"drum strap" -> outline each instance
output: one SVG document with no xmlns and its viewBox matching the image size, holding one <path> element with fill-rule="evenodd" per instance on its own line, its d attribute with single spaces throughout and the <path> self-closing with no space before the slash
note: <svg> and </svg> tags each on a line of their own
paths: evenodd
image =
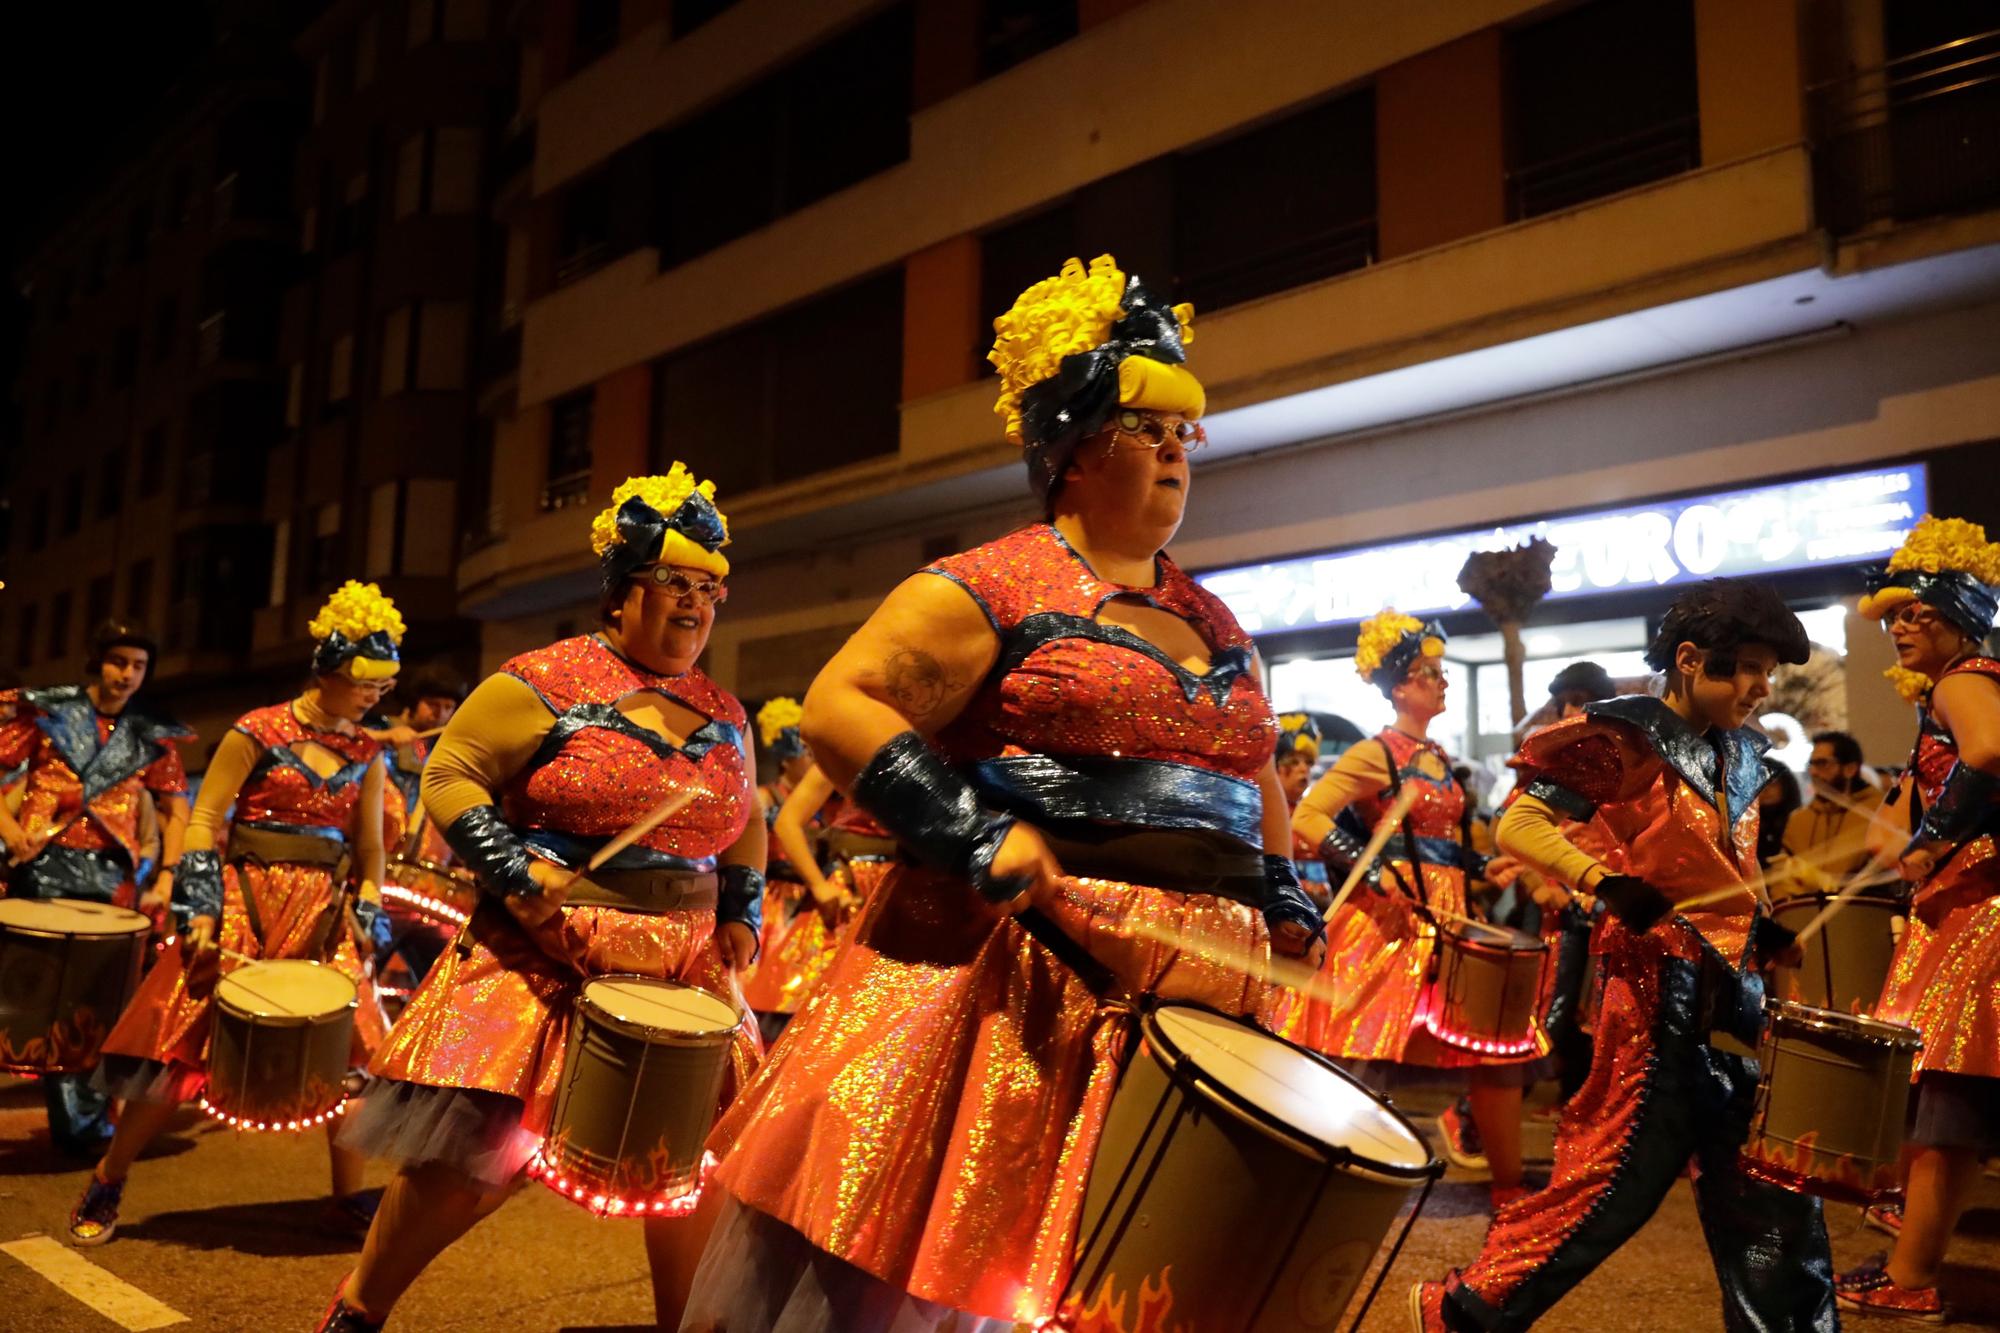
<svg viewBox="0 0 2000 1333">
<path fill-rule="evenodd" d="M 720 878 L 716 872 L 695 873 L 648 869 L 618 870 L 603 868 L 573 882 L 564 905 L 583 906 L 608 906 L 635 913 L 654 914 L 686 910 L 714 910 L 719 900 Z"/>
<path fill-rule="evenodd" d="M 824 833 L 823 844 L 827 852 L 837 859 L 848 861 L 866 859 L 888 859 L 895 856 L 898 844 L 893 838 L 858 833 L 842 829 L 834 829 Z"/>
</svg>

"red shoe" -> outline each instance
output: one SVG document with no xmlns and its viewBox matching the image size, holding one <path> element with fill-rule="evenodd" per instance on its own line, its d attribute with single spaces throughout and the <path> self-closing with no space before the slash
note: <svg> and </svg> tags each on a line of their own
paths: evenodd
<svg viewBox="0 0 2000 1333">
<path fill-rule="evenodd" d="M 1438 1116 L 1436 1123 L 1442 1142 L 1444 1156 L 1453 1164 L 1463 1169 L 1474 1171 L 1490 1170 L 1490 1165 L 1475 1127 L 1459 1103 L 1455 1103 Z"/>
<path fill-rule="evenodd" d="M 1903 1227 L 1903 1205 L 1899 1203 L 1872 1204 L 1865 1208 L 1862 1217 L 1863 1224 L 1892 1237 L 1899 1237 Z"/>
<path fill-rule="evenodd" d="M 1837 1304 L 1844 1310 L 1931 1324 L 1948 1323 L 1949 1316 L 1936 1287 L 1913 1289 L 1900 1287 L 1881 1266 L 1865 1266 L 1849 1273 L 1837 1276 L 1835 1282 Z"/>
<path fill-rule="evenodd" d="M 1412 1333 L 1450 1333 L 1443 1317 L 1442 1306 L 1445 1290 L 1443 1284 L 1435 1282 L 1418 1282 L 1411 1287 L 1409 1294 L 1409 1307 Z"/>
<path fill-rule="evenodd" d="M 349 1275 L 343 1277 L 338 1284 L 332 1301 L 316 1327 L 313 1333 L 380 1333 L 384 1326 L 382 1322 L 369 1321 L 345 1303 L 344 1291 Z"/>
</svg>

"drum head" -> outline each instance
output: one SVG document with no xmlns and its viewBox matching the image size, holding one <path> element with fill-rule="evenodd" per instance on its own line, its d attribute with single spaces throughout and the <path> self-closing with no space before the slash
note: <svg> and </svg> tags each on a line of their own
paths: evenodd
<svg viewBox="0 0 2000 1333">
<path fill-rule="evenodd" d="M 690 1038 L 730 1032 L 738 1025 L 739 1015 L 730 1003 L 698 987 L 678 982 L 625 976 L 594 979 L 582 987 L 581 1002 L 622 1028 L 675 1037 Z"/>
<path fill-rule="evenodd" d="M 1388 1105 L 1326 1063 L 1277 1038 L 1209 1010 L 1180 1005 L 1162 1005 L 1149 1016 L 1148 1023 L 1174 1050 L 1160 1053 L 1171 1063 L 1189 1062 L 1231 1094 L 1300 1135 L 1346 1153 L 1365 1166 L 1412 1176 L 1425 1173 L 1432 1159 L 1425 1142 Z"/>
<path fill-rule="evenodd" d="M 270 1019 L 312 1020 L 336 1013 L 356 1003 L 357 989 L 349 978 L 329 966 L 305 960 L 272 960 L 242 965 L 223 978 L 216 987 L 217 1000 L 239 1013 Z"/>
<path fill-rule="evenodd" d="M 1505 949 L 1521 952 L 1537 952 L 1546 949 L 1546 944 L 1540 937 L 1503 925 L 1466 920 L 1451 923 L 1446 929 L 1447 934 L 1465 942 L 1493 949 Z"/>
<path fill-rule="evenodd" d="M 1917 1029 L 1904 1025 L 1810 1006 L 1792 1001 L 1772 999 L 1767 1001 L 1771 1030 L 1780 1037 L 1788 1031 L 1816 1031 L 1883 1045 L 1917 1048 L 1923 1044 Z"/>
<path fill-rule="evenodd" d="M 150 922 L 143 914 L 108 904 L 88 900 L 0 898 L 0 928 L 17 929 L 54 934 L 93 936 L 113 936 L 137 933 L 150 929 Z"/>
</svg>

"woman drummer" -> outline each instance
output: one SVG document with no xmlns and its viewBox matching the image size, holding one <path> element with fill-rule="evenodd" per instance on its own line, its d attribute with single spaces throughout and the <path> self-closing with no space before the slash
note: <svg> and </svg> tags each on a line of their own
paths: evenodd
<svg viewBox="0 0 2000 1333">
<path fill-rule="evenodd" d="M 355 1272 L 342 1283 L 320 1330 L 375 1329 L 427 1264 L 501 1201 L 521 1177 L 550 1123 L 568 1021 L 582 981 L 616 972 L 689 982 L 742 1005 L 733 972 L 754 960 L 764 883 L 765 825 L 756 815 L 753 751 L 742 706 L 696 667 L 725 594 L 727 523 L 713 503 L 714 488 L 676 463 L 667 475 L 630 478 L 592 526 L 603 578 L 599 633 L 563 640 L 514 658 L 476 688 L 442 734 L 423 775 L 423 805 L 487 894 L 455 947 L 434 967 L 370 1069 L 373 1080 L 344 1131 L 343 1144 L 400 1163 Z M 699 1211 L 691 1221 L 649 1217 L 646 1226 L 662 1325 L 672 1328 L 706 1221 Z M 596 870 L 585 866 L 620 834 L 678 798 L 686 801 Z M 758 1054 L 755 1022 L 746 1015 L 732 1053 L 733 1085 L 740 1085 Z"/>
<path fill-rule="evenodd" d="M 1860 612 L 1883 619 L 1898 654 L 1893 674 L 1918 704 L 1919 729 L 1910 772 L 1922 802 L 1900 868 L 1912 885 L 1911 911 L 1874 1017 L 1915 1026 L 1925 1039 L 1919 1057 L 1903 1210 L 1869 1210 L 1870 1220 L 1898 1233 L 1890 1259 L 1841 1276 L 1836 1294 L 1843 1308 L 1938 1322 L 1946 1317 L 1936 1286 L 1946 1248 L 1978 1177 L 1980 1155 L 2000 1152 L 2000 848 L 2000 662 L 1980 649 L 2000 610 L 2000 549 L 1978 525 L 1926 515 L 1881 572 L 1873 578 Z"/>
<path fill-rule="evenodd" d="M 1343 883 L 1372 831 L 1406 785 L 1418 794 L 1401 827 L 1331 922 L 1325 967 L 1332 1001 L 1313 1000 L 1291 1032 L 1293 1039 L 1344 1062 L 1366 1083 L 1385 1089 L 1425 1081 L 1469 1081 L 1474 1142 L 1456 1105 L 1439 1118 L 1448 1157 L 1463 1167 L 1491 1169 L 1491 1195 L 1496 1208 L 1523 1194 L 1520 1120 L 1523 1088 L 1535 1052 L 1509 1059 L 1473 1054 L 1437 1041 L 1424 1025 L 1422 1001 L 1442 924 L 1468 915 L 1468 882 L 1486 873 L 1488 858 L 1472 846 L 1468 795 L 1453 773 L 1450 757 L 1427 732 L 1446 707 L 1447 683 L 1442 670 L 1443 628 L 1388 609 L 1362 623 L 1355 661 L 1356 670 L 1391 701 L 1396 721 L 1375 736 L 1351 746 L 1307 794 L 1291 819 L 1296 836 L 1319 849 L 1334 884 Z"/>
<path fill-rule="evenodd" d="M 1124 991 L 1198 1001 L 1232 1014 L 1258 1014 L 1271 989 L 1255 978 L 1273 947 L 1307 954 L 1319 921 L 1292 873 L 1285 805 L 1272 762 L 1276 726 L 1246 636 L 1225 608 L 1161 552 L 1181 521 L 1204 392 L 1182 364 L 1189 308 L 1166 309 L 1107 255 L 1032 287 L 996 325 L 1002 413 L 1051 518 L 935 564 L 901 584 L 822 672 L 806 698 L 805 733 L 825 771 L 907 849 L 863 911 L 822 985 L 711 1142 L 729 1151 L 716 1177 L 733 1198 L 699 1271 L 684 1329 L 977 1327 L 1052 1314 L 1066 1277 L 1078 1208 L 1116 1078 L 1125 1022 L 1041 940 L 1079 940 Z"/>
<path fill-rule="evenodd" d="M 802 910 L 814 898 L 813 885 L 823 883 L 815 842 L 825 814 L 831 814 L 832 787 L 820 779 L 811 807 L 801 806 L 788 827 L 780 829 L 788 799 L 814 781 L 813 755 L 798 731 L 802 710 L 796 699 L 781 696 L 768 701 L 755 715 L 762 757 L 780 766 L 776 779 L 757 788 L 757 801 L 766 826 L 769 849 L 758 964 L 743 979 L 744 998 L 757 1015 L 765 1042 L 774 1041 L 790 1018 L 821 952 L 820 944 L 801 937 L 817 923 L 818 914 Z"/>
<path fill-rule="evenodd" d="M 207 768 L 184 841 L 174 886 L 175 910 L 186 922 L 179 952 L 169 951 L 148 975 L 103 1047 L 99 1085 L 127 1102 L 111 1143 L 68 1222 L 73 1242 L 93 1246 L 111 1239 L 130 1166 L 183 1102 L 199 1094 L 206 1080 L 206 1052 L 216 982 L 245 959 L 327 960 L 358 986 L 353 1063 L 364 1065 L 388 1027 L 362 959 L 379 943 L 385 777 L 381 745 L 357 726 L 394 684 L 404 623 L 393 604 L 375 585 L 349 581 L 336 591 L 307 627 L 315 639 L 311 683 L 296 699 L 244 714 L 222 740 Z M 373 1207 L 360 1192 L 362 1159 L 332 1143 L 338 1120 L 327 1122 L 334 1198 L 328 1222 L 355 1235 L 365 1228 Z M 359 894 L 350 893 L 349 872 L 359 872 Z M 226 839 L 228 864 L 216 849 Z"/>
</svg>

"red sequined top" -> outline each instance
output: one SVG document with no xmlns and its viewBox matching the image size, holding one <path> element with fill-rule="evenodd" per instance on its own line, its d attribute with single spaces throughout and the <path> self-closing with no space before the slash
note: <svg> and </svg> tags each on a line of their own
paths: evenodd
<svg viewBox="0 0 2000 1333">
<path fill-rule="evenodd" d="M 1156 587 L 1129 587 L 1100 579 L 1051 524 L 1036 524 L 930 565 L 927 571 L 956 581 L 976 599 L 1003 642 L 993 674 L 961 715 L 936 737 L 941 750 L 957 761 L 1032 754 L 1162 760 L 1252 781 L 1274 752 L 1278 727 L 1267 699 L 1250 674 L 1251 641 L 1222 602 L 1190 579 L 1165 555 L 1158 557 Z M 1142 600 L 1186 620 L 1212 649 L 1207 673 L 1191 673 L 1158 648 L 1131 632 L 1095 620 L 1104 604 L 1120 596 Z"/>
<path fill-rule="evenodd" d="M 1912 763 L 1912 768 L 1927 807 L 1936 801 L 1950 772 L 1958 761 L 1958 749 L 1955 741 L 1926 706 L 1920 709 L 1919 732 Z M 1946 671 L 1940 679 L 1967 673 L 1984 675 L 2000 684 L 2000 660 L 1976 655 L 1959 663 Z"/>
<path fill-rule="evenodd" d="M 352 833 L 366 769 L 384 750 L 381 744 L 362 732 L 344 733 L 310 727 L 299 721 L 289 701 L 254 710 L 238 719 L 233 728 L 259 745 L 261 754 L 237 793 L 234 821 L 299 830 L 344 840 Z M 299 748 L 309 741 L 336 755 L 343 765 L 324 779 L 299 756 Z"/>
<path fill-rule="evenodd" d="M 175 724 L 163 723 L 132 710 L 115 717 L 99 713 L 81 689 L 67 688 L 43 691 L 10 691 L 0 694 L 0 704 L 14 710 L 0 742 L 0 759 L 25 764 L 25 781 L 18 819 L 23 828 L 57 828 L 50 845 L 92 852 L 121 850 L 133 866 L 140 860 L 141 799 L 144 792 L 159 800 L 186 794 L 188 783 L 174 742 L 193 734 Z"/>
<path fill-rule="evenodd" d="M 1393 791 L 1408 784 L 1419 793 L 1406 816 L 1410 831 L 1420 838 L 1433 838 L 1461 842 L 1466 804 L 1466 794 L 1453 775 L 1451 759 L 1443 747 L 1431 739 L 1418 740 L 1391 726 L 1363 744 L 1379 744 L 1387 746 L 1397 786 L 1358 796 L 1351 804 L 1367 828 L 1373 829 L 1394 802 Z M 1435 773 L 1419 761 L 1426 753 L 1435 761 Z"/>
<path fill-rule="evenodd" d="M 532 687 L 556 719 L 531 763 L 507 782 L 500 796 L 509 825 L 523 831 L 544 830 L 585 840 L 611 838 L 641 818 L 677 789 L 694 788 L 695 798 L 638 841 L 637 847 L 694 860 L 716 856 L 736 841 L 757 809 L 753 768 L 742 739 L 748 719 L 740 703 L 697 668 L 675 677 L 650 672 L 612 650 L 601 638 L 593 635 L 562 640 L 511 659 L 500 670 Z M 617 711 L 618 700 L 644 692 L 660 694 L 709 719 L 679 747 Z"/>
</svg>

